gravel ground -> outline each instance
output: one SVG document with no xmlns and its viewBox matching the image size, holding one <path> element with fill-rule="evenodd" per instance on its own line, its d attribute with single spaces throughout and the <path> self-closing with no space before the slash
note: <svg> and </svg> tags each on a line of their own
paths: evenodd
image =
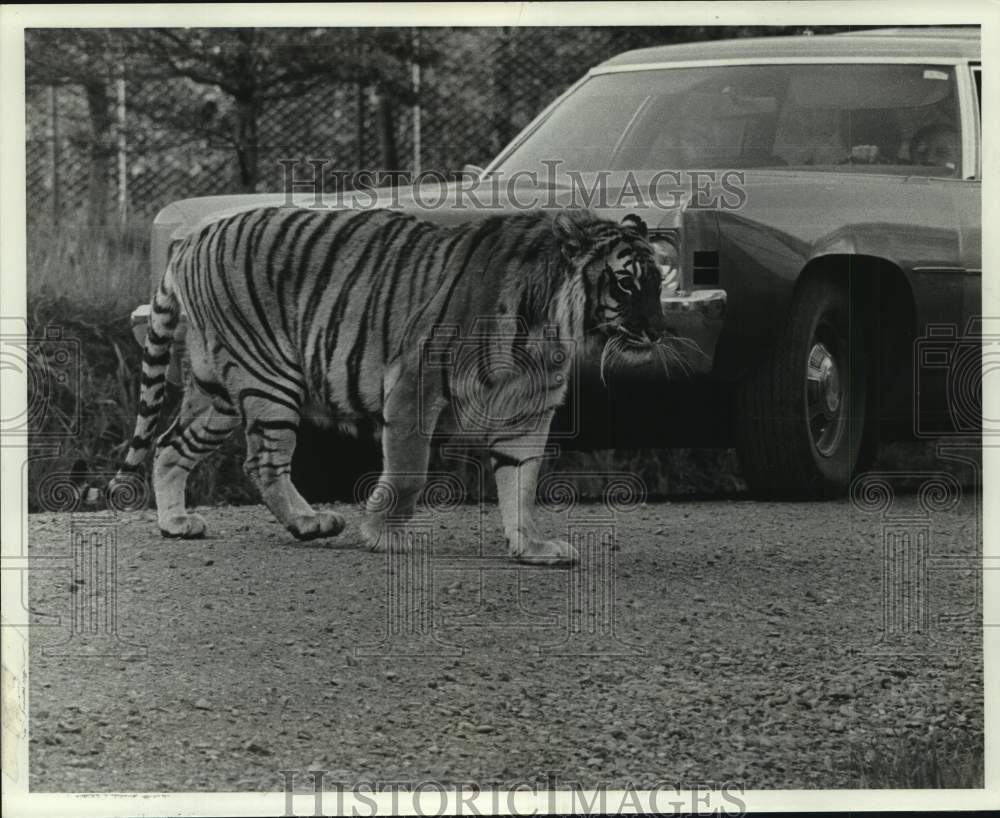
<svg viewBox="0 0 1000 818">
<path fill-rule="evenodd" d="M 883 520 L 842 503 L 778 504 L 730 502 L 652 502 L 614 520 L 619 548 L 581 570 L 518 568 L 503 558 L 497 509 L 466 508 L 417 521 L 435 534 L 435 545 L 402 560 L 357 549 L 357 511 L 344 507 L 350 528 L 326 547 L 297 545 L 260 507 L 206 509 L 211 538 L 198 542 L 163 540 L 156 533 L 153 513 L 34 515 L 29 519 L 31 556 L 59 558 L 30 573 L 31 610 L 61 616 L 63 625 L 35 618 L 30 651 L 30 782 L 34 791 L 186 791 L 281 790 L 280 769 L 329 769 L 328 781 L 537 781 L 551 775 L 564 782 L 609 786 L 738 782 L 749 788 L 853 788 L 863 781 L 858 749 L 912 743 L 936 732 L 981 748 L 983 702 L 981 641 L 974 571 L 930 571 L 930 635 L 883 640 Z M 118 641 L 67 639 L 72 606 L 94 603 L 88 580 L 74 581 L 67 559 L 73 532 L 110 530 L 117 536 Z M 978 549 L 975 507 L 968 501 L 928 519 L 932 554 L 975 555 Z M 576 510 L 572 526 L 600 534 L 610 525 L 597 505 Z M 390 613 L 414 608 L 423 615 L 413 634 Z M 919 513 L 917 498 L 897 498 L 894 514 Z M 553 535 L 566 529 L 567 519 L 550 513 L 544 523 Z M 938 621 L 938 614 L 970 610 L 974 613 Z M 146 656 L 129 656 L 130 646 L 145 646 Z M 106 655 L 60 655 L 91 649 Z"/>
</svg>

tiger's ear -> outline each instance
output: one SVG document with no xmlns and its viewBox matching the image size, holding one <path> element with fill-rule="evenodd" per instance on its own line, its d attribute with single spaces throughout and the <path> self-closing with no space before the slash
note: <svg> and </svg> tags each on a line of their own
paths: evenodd
<svg viewBox="0 0 1000 818">
<path fill-rule="evenodd" d="M 568 211 L 559 211 L 553 220 L 552 225 L 553 232 L 562 251 L 568 258 L 572 258 L 580 254 L 587 242 L 587 233 L 579 215 Z"/>
<path fill-rule="evenodd" d="M 636 230 L 643 239 L 648 239 L 648 229 L 644 220 L 636 214 L 628 214 L 623 217 L 621 225 Z"/>
</svg>

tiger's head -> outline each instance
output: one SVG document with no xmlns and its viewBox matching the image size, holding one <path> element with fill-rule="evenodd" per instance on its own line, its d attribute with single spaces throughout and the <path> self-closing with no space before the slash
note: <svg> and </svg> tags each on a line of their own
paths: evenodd
<svg viewBox="0 0 1000 818">
<path fill-rule="evenodd" d="M 630 213 L 619 224 L 599 219 L 585 211 L 561 211 L 554 218 L 553 227 L 564 256 L 579 275 L 583 285 L 585 298 L 583 328 L 586 338 L 602 340 L 601 368 L 602 376 L 606 365 L 620 358 L 626 363 L 663 358 L 662 341 L 669 335 L 662 312 L 661 296 L 662 276 L 655 262 L 654 251 L 648 240 L 647 226 L 641 218 Z"/>
</svg>

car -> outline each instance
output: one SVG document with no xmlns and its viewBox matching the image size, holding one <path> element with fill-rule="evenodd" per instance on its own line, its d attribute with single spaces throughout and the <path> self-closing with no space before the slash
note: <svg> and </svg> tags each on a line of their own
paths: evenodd
<svg viewBox="0 0 1000 818">
<path fill-rule="evenodd" d="M 338 193 L 337 207 L 394 206 L 445 224 L 528 207 L 586 206 L 610 219 L 634 212 L 647 222 L 663 275 L 663 306 L 669 325 L 689 342 L 673 372 L 641 370 L 605 381 L 591 356 L 583 354 L 575 374 L 577 400 L 556 418 L 561 444 L 588 447 L 734 446 L 750 489 L 759 496 L 800 500 L 843 494 L 883 441 L 947 435 L 978 436 L 981 423 L 981 236 L 980 43 L 978 28 L 872 29 L 835 35 L 763 38 L 663 46 L 624 53 L 594 67 L 527 126 L 488 166 L 430 192 L 428 184 Z M 152 274 L 156 281 L 164 268 L 170 244 L 207 220 L 260 205 L 327 206 L 326 191 L 302 191 L 200 198 L 170 203 L 152 225 Z M 136 338 L 142 340 L 148 308 L 132 313 Z"/>
</svg>

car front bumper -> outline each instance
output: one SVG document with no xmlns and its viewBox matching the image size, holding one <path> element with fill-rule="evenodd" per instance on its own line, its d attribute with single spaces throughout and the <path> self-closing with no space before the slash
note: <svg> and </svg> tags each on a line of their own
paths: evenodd
<svg viewBox="0 0 1000 818">
<path fill-rule="evenodd" d="M 691 374 L 709 375 L 713 368 L 717 343 L 722 331 L 726 312 L 727 292 L 720 289 L 702 289 L 662 297 L 664 319 L 668 328 L 678 336 L 693 343 L 683 345 L 679 350 L 684 355 Z"/>
</svg>

